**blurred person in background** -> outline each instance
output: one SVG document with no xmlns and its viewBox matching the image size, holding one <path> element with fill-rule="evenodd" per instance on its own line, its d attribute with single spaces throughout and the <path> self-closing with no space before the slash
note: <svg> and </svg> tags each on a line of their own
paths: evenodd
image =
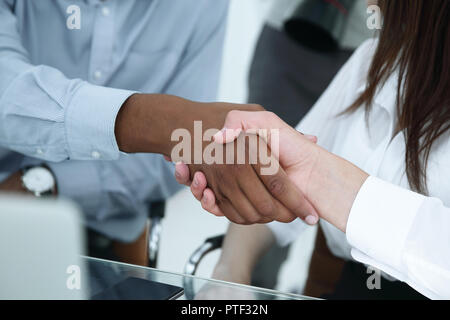
<svg viewBox="0 0 450 320">
<path fill-rule="evenodd" d="M 24 186 L 23 180 L 45 182 L 48 189 L 39 191 L 74 200 L 83 210 L 93 244 L 111 239 L 118 244 L 138 242 L 136 248 L 146 248 L 143 235 L 151 202 L 165 199 L 180 189 L 173 177 L 173 166 L 156 154 L 121 154 L 117 161 L 107 161 L 110 155 L 97 144 L 113 145 L 112 139 L 103 137 L 102 133 L 115 125 L 109 118 L 135 92 L 170 94 L 202 102 L 214 101 L 217 95 L 229 0 L 211 1 L 206 0 L 134 1 L 42 1 L 0 0 L 0 127 L 1 136 L 0 159 L 0 190 L 35 194 L 32 185 Z M 146 263 L 145 259 L 135 259 L 130 252 L 126 257 L 136 263 Z M 92 130 L 79 130 L 83 126 L 94 125 Z"/>
</svg>

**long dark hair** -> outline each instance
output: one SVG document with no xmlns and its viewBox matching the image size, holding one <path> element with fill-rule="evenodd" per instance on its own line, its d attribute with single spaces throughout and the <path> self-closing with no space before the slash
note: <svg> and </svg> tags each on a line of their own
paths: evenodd
<svg viewBox="0 0 450 320">
<path fill-rule="evenodd" d="M 377 91 L 397 69 L 399 73 L 397 99 L 397 108 L 398 120 L 396 126 L 396 133 L 404 131 L 406 146 L 406 153 L 405 157 L 407 178 L 412 189 L 422 193 L 428 193 L 426 176 L 427 164 L 433 143 L 450 129 L 450 0 L 378 0 L 384 19 L 384 24 L 379 36 L 379 44 L 370 68 L 366 90 L 362 94 L 346 111 L 351 113 L 362 106 L 366 107 L 366 115 L 370 111 L 374 97 Z"/>
</svg>

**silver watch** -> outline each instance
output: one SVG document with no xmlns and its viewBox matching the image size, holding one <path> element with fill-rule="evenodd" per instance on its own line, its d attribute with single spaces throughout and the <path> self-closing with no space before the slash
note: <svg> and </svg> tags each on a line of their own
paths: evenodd
<svg viewBox="0 0 450 320">
<path fill-rule="evenodd" d="M 36 197 L 49 196 L 55 193 L 56 184 L 56 180 L 50 169 L 44 166 L 38 166 L 34 167 L 29 167 L 24 169 L 23 171 L 21 180 L 24 188 L 35 195 Z"/>
</svg>

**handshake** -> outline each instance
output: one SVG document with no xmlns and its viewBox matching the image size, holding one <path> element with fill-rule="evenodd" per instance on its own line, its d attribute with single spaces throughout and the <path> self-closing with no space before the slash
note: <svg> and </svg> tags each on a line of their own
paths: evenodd
<svg viewBox="0 0 450 320">
<path fill-rule="evenodd" d="M 178 182 L 189 186 L 196 199 L 200 201 L 205 210 L 217 216 L 225 216 L 236 224 L 263 224 L 275 221 L 287 223 L 300 218 L 310 225 L 316 224 L 320 216 L 308 198 L 308 187 L 317 160 L 318 150 L 315 144 L 318 140 L 312 136 L 306 136 L 291 128 L 273 113 L 262 111 L 260 106 L 248 106 L 256 111 L 231 111 L 227 114 L 224 127 L 221 131 L 209 129 L 202 135 L 202 122 L 198 121 L 194 125 L 194 140 L 186 129 L 182 129 L 172 135 L 172 140 L 182 139 L 172 150 L 170 160 L 177 163 L 175 176 Z"/>
<path fill-rule="evenodd" d="M 129 153 L 146 152 L 163 154 L 166 158 L 176 163 L 176 178 L 178 182 L 190 186 L 192 192 L 204 209 L 217 216 L 225 216 L 236 224 L 263 224 L 275 221 L 288 223 L 298 218 L 313 226 L 321 217 L 345 232 L 349 213 L 355 197 L 368 175 L 351 163 L 328 152 L 318 146 L 316 137 L 304 135 L 288 125 L 274 114 L 257 105 L 242 105 L 223 103 L 199 103 L 172 96 L 136 94 L 130 97 L 122 107 L 116 120 L 115 133 L 120 150 Z"/>
</svg>

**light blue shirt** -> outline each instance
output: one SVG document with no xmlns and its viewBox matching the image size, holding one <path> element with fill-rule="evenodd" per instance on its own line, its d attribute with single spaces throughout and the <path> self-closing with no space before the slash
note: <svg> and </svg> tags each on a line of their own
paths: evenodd
<svg viewBox="0 0 450 320">
<path fill-rule="evenodd" d="M 114 126 L 117 113 L 124 101 L 135 92 L 172 94 L 199 101 L 213 101 L 216 96 L 220 71 L 222 49 L 228 5 L 228 0 L 71 0 L 0 0 L 0 180 L 27 164 L 47 162 L 56 175 L 60 195 L 75 199 L 84 209 L 90 227 L 122 240 L 133 240 L 144 227 L 148 202 L 166 197 L 177 190 L 171 167 L 158 155 L 124 155 L 119 152 L 114 133 Z M 70 5 L 80 9 L 78 18 Z M 79 161 L 75 160 L 119 160 L 115 161 Z"/>
</svg>

